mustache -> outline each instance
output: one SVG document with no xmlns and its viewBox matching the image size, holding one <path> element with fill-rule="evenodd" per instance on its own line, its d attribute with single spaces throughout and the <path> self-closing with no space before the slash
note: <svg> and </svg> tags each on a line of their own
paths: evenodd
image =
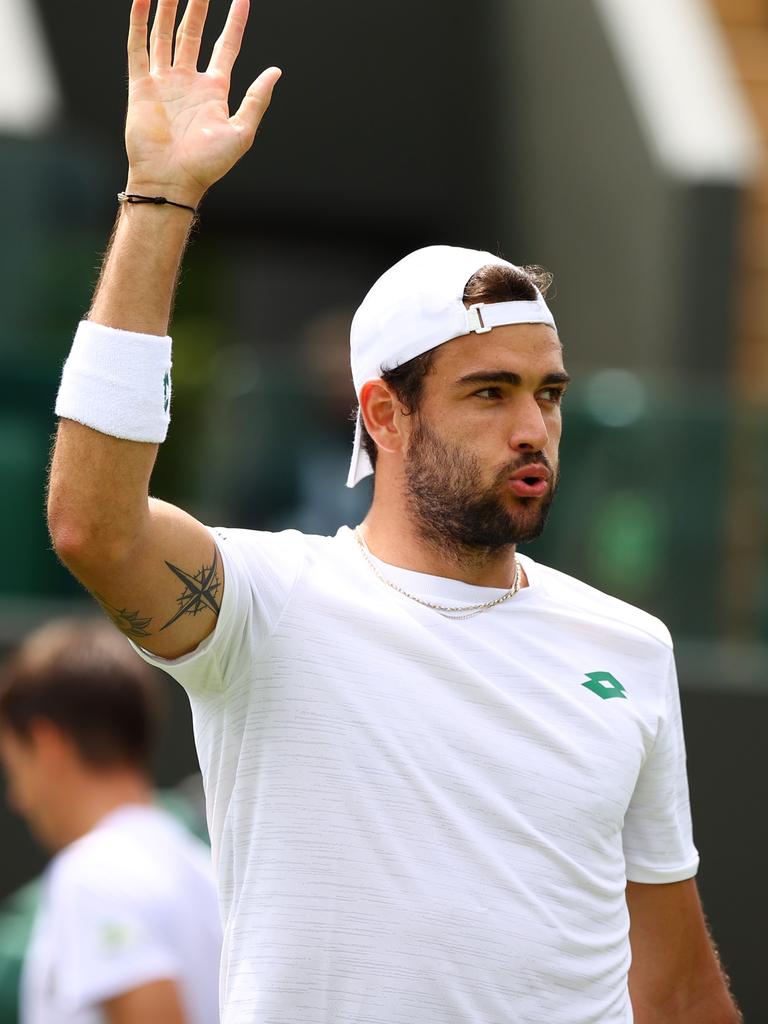
<svg viewBox="0 0 768 1024">
<path fill-rule="evenodd" d="M 528 465 L 543 465 L 550 473 L 550 480 L 554 479 L 554 475 L 551 463 L 543 451 L 524 453 L 513 463 L 508 464 L 498 475 L 498 480 L 501 482 L 505 481 L 509 476 Z"/>
</svg>

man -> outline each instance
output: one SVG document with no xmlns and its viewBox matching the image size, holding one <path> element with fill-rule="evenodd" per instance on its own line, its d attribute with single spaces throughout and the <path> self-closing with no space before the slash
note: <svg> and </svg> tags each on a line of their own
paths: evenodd
<svg viewBox="0 0 768 1024">
<path fill-rule="evenodd" d="M 54 857 L 45 873 L 41 902 L 24 966 L 21 995 L 21 1024 L 207 1024 L 217 1020 L 220 923 L 208 849 L 164 811 L 153 806 L 147 763 L 156 721 L 156 680 L 114 630 L 100 623 L 59 622 L 32 633 L 6 665 L 0 677 L 0 757 L 6 774 L 11 804 Z"/>
<path fill-rule="evenodd" d="M 168 423 L 170 340 L 166 335 L 178 267 L 192 219 L 203 194 L 249 147 L 280 73 L 272 67 L 257 78 L 232 118 L 227 109 L 228 83 L 247 19 L 247 0 L 235 0 L 206 72 L 196 70 L 207 2 L 189 0 L 174 41 L 175 0 L 160 0 L 148 41 L 148 0 L 134 0 L 129 37 L 128 182 L 111 247 L 87 322 L 81 325 L 63 376 L 57 407 L 61 421 L 51 474 L 49 522 L 57 552 L 126 634 L 186 687 L 192 704 L 225 928 L 222 974 L 223 1021 L 321 1024 L 512 1024 L 731 1024 L 739 1019 L 708 937 L 693 879 L 698 859 L 691 838 L 678 698 L 669 634 L 657 620 L 515 553 L 517 544 L 538 534 L 555 490 L 565 373 L 558 336 L 536 275 L 484 253 L 438 246 L 411 255 L 379 279 L 359 309 L 352 329 L 352 363 L 360 410 L 349 484 L 376 467 L 373 507 L 356 533 L 345 528 L 332 538 L 208 529 L 177 508 L 146 498 L 153 462 Z"/>
</svg>

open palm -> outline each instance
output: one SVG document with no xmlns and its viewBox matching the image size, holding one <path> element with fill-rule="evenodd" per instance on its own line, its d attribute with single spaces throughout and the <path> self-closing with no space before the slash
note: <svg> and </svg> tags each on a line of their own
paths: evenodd
<svg viewBox="0 0 768 1024">
<path fill-rule="evenodd" d="M 208 9 L 208 0 L 190 0 L 173 39 L 178 0 L 159 0 L 151 33 L 147 41 L 150 0 L 133 0 L 128 44 L 129 98 L 126 126 L 126 147 L 129 160 L 129 191 L 145 191 L 195 206 L 207 188 L 225 174 L 252 145 L 259 124 L 268 107 L 280 70 L 269 67 L 251 84 L 238 111 L 230 117 L 228 98 L 232 68 L 238 55 L 249 11 L 249 0 L 232 0 L 226 24 L 214 48 L 208 68 L 202 73 L 197 70 L 202 34 Z"/>
</svg>

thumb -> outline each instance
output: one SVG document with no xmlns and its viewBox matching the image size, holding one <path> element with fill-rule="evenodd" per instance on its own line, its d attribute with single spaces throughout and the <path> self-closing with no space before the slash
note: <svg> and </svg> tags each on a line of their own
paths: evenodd
<svg viewBox="0 0 768 1024">
<path fill-rule="evenodd" d="M 281 68 L 271 67 L 261 73 L 257 79 L 250 85 L 238 110 L 230 119 L 236 126 L 253 138 L 264 115 L 270 104 L 274 88 L 282 73 Z"/>
</svg>

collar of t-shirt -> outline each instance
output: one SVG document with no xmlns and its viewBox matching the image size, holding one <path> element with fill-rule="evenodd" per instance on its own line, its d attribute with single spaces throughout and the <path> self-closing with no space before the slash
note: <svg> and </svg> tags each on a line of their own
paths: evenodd
<svg viewBox="0 0 768 1024">
<path fill-rule="evenodd" d="M 371 554 L 371 559 L 383 577 L 404 590 L 426 600 L 432 600 L 437 603 L 476 604 L 492 600 L 506 593 L 507 588 L 501 588 L 473 585 L 455 579 L 427 574 L 407 569 L 385 562 Z M 518 557 L 528 580 L 528 586 L 521 589 L 512 599 L 516 602 L 528 599 L 535 594 L 541 585 L 538 568 L 535 562 L 528 556 L 518 553 Z M 348 534 L 348 540 L 358 548 L 358 543 L 353 530 L 344 527 L 338 532 Z M 357 551 L 362 563 L 364 561 L 362 553 Z"/>
</svg>

